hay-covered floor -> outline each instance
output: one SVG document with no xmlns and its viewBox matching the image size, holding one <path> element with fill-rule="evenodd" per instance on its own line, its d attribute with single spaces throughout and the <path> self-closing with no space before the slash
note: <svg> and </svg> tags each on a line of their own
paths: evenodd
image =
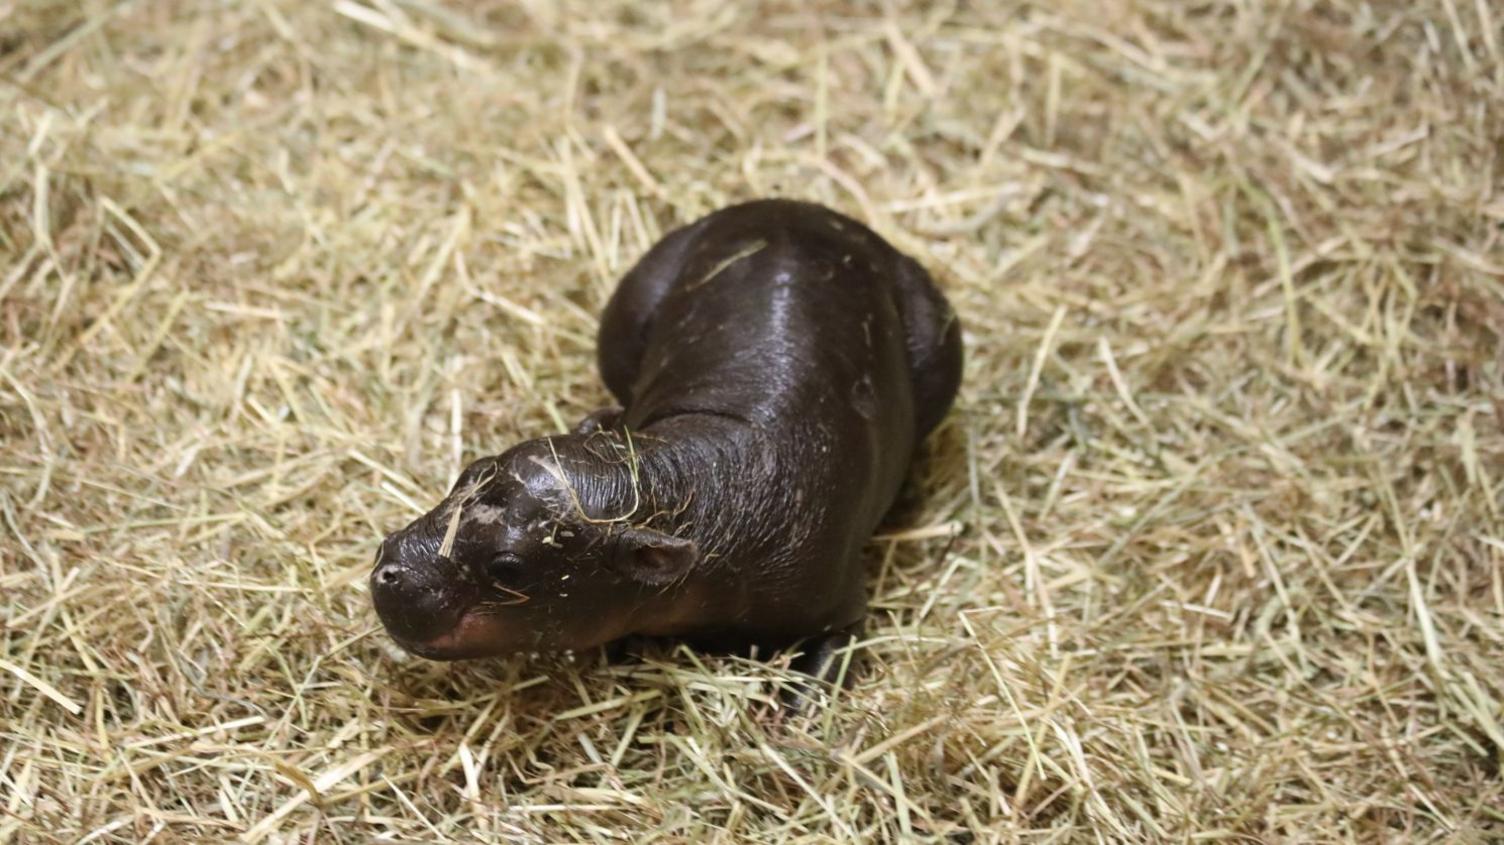
<svg viewBox="0 0 1504 845">
<path fill-rule="evenodd" d="M 408 841 L 1494 841 L 1504 829 L 1504 191 L 1504 11 L 1488 0 L 1397 2 L 1086 0 L 1072 3 L 576 2 L 21 0 L 0 7 L 0 841 Z M 732 200 L 774 194 L 819 199 L 863 218 L 935 271 L 967 324 L 968 375 L 957 407 L 915 474 L 920 496 L 871 548 L 873 609 L 865 676 L 814 720 L 780 724 L 763 705 L 779 667 L 661 649 L 636 662 L 548 659 L 437 665 L 399 655 L 378 628 L 363 585 L 379 537 L 434 503 L 466 460 L 563 427 L 606 399 L 593 367 L 595 315 L 617 276 L 665 229 Z"/>
</svg>

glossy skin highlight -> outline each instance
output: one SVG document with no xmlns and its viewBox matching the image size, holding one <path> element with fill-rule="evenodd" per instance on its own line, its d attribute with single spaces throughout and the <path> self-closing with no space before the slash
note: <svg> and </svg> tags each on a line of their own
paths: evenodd
<svg viewBox="0 0 1504 845">
<path fill-rule="evenodd" d="M 724 209 L 667 235 L 625 276 L 602 315 L 598 347 L 601 375 L 622 407 L 595 412 L 572 434 L 532 440 L 468 467 L 444 502 L 384 542 L 370 581 L 377 611 L 397 642 L 422 657 L 452 659 L 513 652 L 589 648 L 632 634 L 681 637 L 716 647 L 781 648 L 804 639 L 814 674 L 823 674 L 830 653 L 856 634 L 867 608 L 861 550 L 896 496 L 919 441 L 942 420 L 957 393 L 962 357 L 958 321 L 924 270 L 860 223 L 814 204 L 765 199 Z"/>
</svg>

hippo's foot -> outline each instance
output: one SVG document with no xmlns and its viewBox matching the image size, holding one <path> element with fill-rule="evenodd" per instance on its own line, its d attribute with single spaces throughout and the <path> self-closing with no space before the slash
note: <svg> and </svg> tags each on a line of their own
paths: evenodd
<svg viewBox="0 0 1504 845">
<path fill-rule="evenodd" d="M 623 409 L 618 406 L 611 406 L 596 410 L 585 416 L 574 429 L 574 433 L 583 435 L 616 428 L 620 425 Z"/>
<path fill-rule="evenodd" d="M 837 689 L 848 688 L 856 672 L 856 650 L 854 646 L 863 633 L 864 621 L 859 621 L 837 630 L 806 639 L 799 647 L 803 651 L 790 663 L 790 668 L 801 677 L 785 686 L 781 694 L 781 701 L 786 708 L 794 713 L 808 712 L 814 704 L 827 702 Z"/>
</svg>

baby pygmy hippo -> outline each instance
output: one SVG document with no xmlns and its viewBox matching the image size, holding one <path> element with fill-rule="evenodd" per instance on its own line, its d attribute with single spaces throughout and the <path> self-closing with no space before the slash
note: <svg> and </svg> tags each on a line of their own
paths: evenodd
<svg viewBox="0 0 1504 845">
<path fill-rule="evenodd" d="M 917 445 L 945 416 L 957 391 L 962 361 L 959 321 L 924 269 L 860 223 L 816 204 L 766 199 L 721 209 L 664 237 L 624 277 L 605 309 L 598 335 L 599 368 L 620 407 L 595 411 L 571 434 L 537 438 L 470 465 L 437 508 L 384 539 L 369 584 L 379 616 L 394 639 L 412 653 L 432 659 L 459 659 L 518 652 L 592 648 L 629 635 L 672 636 L 712 648 L 780 649 L 804 641 L 795 668 L 820 678 L 834 674 L 832 655 L 859 633 L 866 607 L 862 548 L 897 495 Z"/>
</svg>

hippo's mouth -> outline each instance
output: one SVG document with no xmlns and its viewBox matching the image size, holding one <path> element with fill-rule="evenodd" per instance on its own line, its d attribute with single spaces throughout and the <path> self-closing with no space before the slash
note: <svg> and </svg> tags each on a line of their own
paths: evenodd
<svg viewBox="0 0 1504 845">
<path fill-rule="evenodd" d="M 453 627 L 448 631 L 424 641 L 409 640 L 393 635 L 394 640 L 405 650 L 420 657 L 433 660 L 457 660 L 506 655 L 516 650 L 505 646 L 502 627 L 496 617 L 471 609 L 463 612 Z"/>
</svg>

